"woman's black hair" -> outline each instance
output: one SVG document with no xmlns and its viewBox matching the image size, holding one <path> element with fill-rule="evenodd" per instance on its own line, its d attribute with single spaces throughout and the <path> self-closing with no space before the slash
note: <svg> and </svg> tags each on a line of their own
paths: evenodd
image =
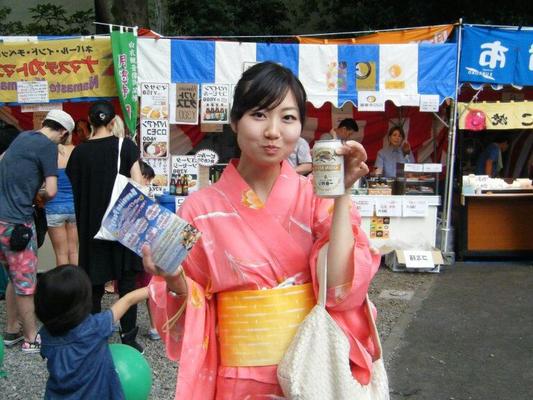
<svg viewBox="0 0 533 400">
<path fill-rule="evenodd" d="M 275 108 L 282 102 L 289 91 L 293 92 L 299 110 L 300 120 L 303 127 L 305 121 L 306 101 L 307 99 L 305 89 L 301 83 L 291 70 L 275 63 L 271 62 L 263 62 L 253 66 L 244 72 L 235 89 L 233 105 L 231 111 L 231 122 L 238 122 L 246 112 L 250 110 L 269 110 Z"/>
<path fill-rule="evenodd" d="M 113 105 L 109 101 L 101 100 L 103 101 L 98 101 L 92 104 L 89 111 L 89 118 L 91 125 L 95 128 L 108 125 L 112 121 L 116 114 L 115 113 Z"/>
<path fill-rule="evenodd" d="M 61 336 L 80 324 L 90 313 L 92 308 L 92 290 L 91 283 L 87 274 L 83 269 L 75 265 L 67 264 L 55 268 L 43 274 L 38 279 L 34 298 L 35 310 L 36 315 L 51 335 L 56 336 Z"/>
<path fill-rule="evenodd" d="M 406 138 L 405 133 L 402 127 L 398 125 L 394 125 L 396 126 L 392 126 L 389 130 L 387 137 L 390 137 L 396 130 L 399 131 L 400 134 L 403 140 Z"/>
</svg>

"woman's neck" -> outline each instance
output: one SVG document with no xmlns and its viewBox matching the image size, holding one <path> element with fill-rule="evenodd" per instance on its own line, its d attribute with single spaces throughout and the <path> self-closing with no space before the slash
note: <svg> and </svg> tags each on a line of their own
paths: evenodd
<svg viewBox="0 0 533 400">
<path fill-rule="evenodd" d="M 245 159 L 241 158 L 237 166 L 237 169 L 241 176 L 261 200 L 264 204 L 265 203 L 273 187 L 276 180 L 281 172 L 281 164 L 269 166 L 271 167 L 260 166 L 254 163 L 249 162 Z"/>
<path fill-rule="evenodd" d="M 97 127 L 99 128 L 95 128 L 93 135 L 92 134 L 91 139 L 97 139 L 101 138 L 108 137 L 112 136 L 112 133 L 105 127 Z"/>
</svg>

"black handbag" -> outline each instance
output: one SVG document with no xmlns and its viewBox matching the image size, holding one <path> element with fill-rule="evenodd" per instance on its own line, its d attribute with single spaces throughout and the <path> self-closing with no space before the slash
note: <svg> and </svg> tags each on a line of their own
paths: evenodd
<svg viewBox="0 0 533 400">
<path fill-rule="evenodd" d="M 46 212 L 44 208 L 39 207 L 35 206 L 34 209 L 34 220 L 36 232 L 38 248 L 39 248 L 43 245 L 47 231 L 47 225 Z"/>
<path fill-rule="evenodd" d="M 11 251 L 17 251 L 15 252 L 23 251 L 27 246 L 31 239 L 33 234 L 31 228 L 26 226 L 23 224 L 16 224 L 13 229 L 11 235 L 9 245 Z"/>
</svg>

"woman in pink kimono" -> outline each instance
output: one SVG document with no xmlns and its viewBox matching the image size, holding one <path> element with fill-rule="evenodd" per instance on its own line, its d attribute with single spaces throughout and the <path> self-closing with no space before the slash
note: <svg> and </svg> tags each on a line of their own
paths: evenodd
<svg viewBox="0 0 533 400">
<path fill-rule="evenodd" d="M 310 179 L 297 174 L 286 160 L 297 142 L 304 124 L 306 95 L 302 85 L 289 69 L 267 61 L 248 69 L 237 84 L 231 114 L 231 123 L 241 150 L 241 158 L 230 163 L 217 183 L 190 196 L 179 210 L 179 215 L 199 229 L 203 234 L 175 275 L 165 275 L 154 265 L 148 245 L 144 249 L 144 269 L 156 275 L 150 285 L 152 313 L 161 336 L 165 341 L 168 357 L 179 362 L 175 399 L 193 400 L 226 399 L 283 399 L 283 393 L 276 377 L 277 365 L 300 322 L 315 303 L 317 288 L 316 269 L 328 260 L 328 292 L 327 309 L 350 341 L 350 364 L 354 378 L 363 385 L 373 383 L 373 362 L 381 357 L 378 341 L 367 311 L 366 295 L 369 284 L 378 268 L 380 256 L 370 249 L 368 240 L 360 226 L 360 218 L 348 194 L 334 199 L 315 197 Z M 345 157 L 345 188 L 368 173 L 365 149 L 356 141 L 347 141 L 337 152 Z M 186 310 L 180 318 L 180 310 Z"/>
</svg>

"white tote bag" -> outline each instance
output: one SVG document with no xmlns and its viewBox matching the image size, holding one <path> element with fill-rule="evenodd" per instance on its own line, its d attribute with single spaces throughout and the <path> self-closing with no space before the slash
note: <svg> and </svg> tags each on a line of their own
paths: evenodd
<svg viewBox="0 0 533 400">
<path fill-rule="evenodd" d="M 327 255 L 324 270 L 318 277 L 319 281 L 319 295 L 317 304 L 302 323 L 278 366 L 277 373 L 279 383 L 285 396 L 292 400 L 389 400 L 388 381 L 382 358 L 373 363 L 371 383 L 364 386 L 353 378 L 349 363 L 349 357 L 350 345 L 344 333 L 327 311 L 325 307 L 326 302 L 327 274 Z M 370 307 L 368 296 L 366 302 L 367 312 L 375 343 L 378 347 L 381 356 L 381 346 Z"/>
<path fill-rule="evenodd" d="M 119 137 L 118 148 L 117 173 L 115 180 L 110 200 L 107 208 L 102 219 L 102 223 L 110 212 L 119 196 L 123 190 L 130 181 L 130 179 L 125 176 L 120 174 L 121 154 L 121 150 L 124 139 Z M 117 241 L 117 238 L 110 232 L 105 228 L 101 225 L 99 230 L 93 238 L 96 239 L 111 241 Z"/>
</svg>

